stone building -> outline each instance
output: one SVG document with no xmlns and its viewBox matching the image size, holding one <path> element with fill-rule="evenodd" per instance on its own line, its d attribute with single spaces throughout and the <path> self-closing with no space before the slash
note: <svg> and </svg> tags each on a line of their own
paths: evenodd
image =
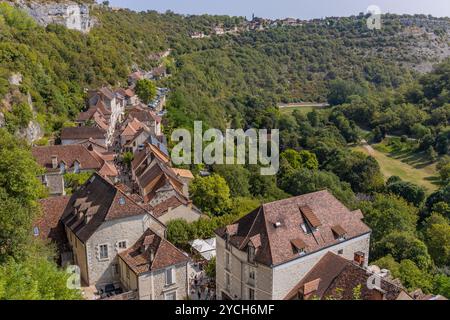
<svg viewBox="0 0 450 320">
<path fill-rule="evenodd" d="M 363 266 L 367 266 L 371 230 L 362 221 L 363 216 L 360 210 L 351 211 L 326 190 L 265 204 L 234 223 L 216 231 L 216 282 L 218 299 L 281 300 L 293 289 L 327 252 L 332 252 L 351 261 L 357 256 Z"/>
<path fill-rule="evenodd" d="M 189 260 L 188 256 L 162 237 L 148 229 L 136 243 L 128 249 L 119 253 L 120 277 L 121 283 L 125 286 L 126 290 L 137 292 L 139 300 L 181 300 L 187 298 L 189 293 L 188 272 L 188 264 Z"/>
<path fill-rule="evenodd" d="M 40 177 L 43 184 L 48 187 L 50 195 L 65 195 L 63 174 L 68 173 L 80 173 L 84 172 L 97 171 L 102 168 L 102 164 L 88 149 L 81 145 L 57 145 L 55 146 L 33 147 L 32 150 L 32 154 L 38 164 L 45 169 L 45 173 Z"/>
<path fill-rule="evenodd" d="M 108 284 L 120 284 L 120 275 L 117 254 L 133 245 L 148 228 L 165 238 L 165 225 L 155 218 L 146 210 L 125 194 L 99 175 L 95 173 L 84 186 L 74 193 L 68 202 L 61 219 L 66 231 L 68 242 L 73 251 L 74 263 L 79 266 L 82 280 L 88 285 L 95 285 L 99 289 Z"/>
</svg>

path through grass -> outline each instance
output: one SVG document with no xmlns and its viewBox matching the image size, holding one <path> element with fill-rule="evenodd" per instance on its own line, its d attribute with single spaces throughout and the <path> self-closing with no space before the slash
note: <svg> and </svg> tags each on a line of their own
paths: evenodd
<svg viewBox="0 0 450 320">
<path fill-rule="evenodd" d="M 378 150 L 376 145 L 372 148 L 366 145 L 367 146 L 359 146 L 354 148 L 354 150 L 360 151 L 366 154 L 371 155 L 378 161 L 382 172 L 387 180 L 390 176 L 399 176 L 402 180 L 411 182 L 427 189 L 428 192 L 432 192 L 438 188 L 437 180 L 438 181 L 436 166 L 437 165 L 429 163 L 423 155 L 419 153 L 405 152 L 396 152 L 386 153 Z"/>
</svg>

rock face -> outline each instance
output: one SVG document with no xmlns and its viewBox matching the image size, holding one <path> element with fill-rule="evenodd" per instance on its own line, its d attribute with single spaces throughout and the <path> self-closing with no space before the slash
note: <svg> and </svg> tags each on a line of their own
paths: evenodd
<svg viewBox="0 0 450 320">
<path fill-rule="evenodd" d="M 94 19 L 90 16 L 88 4 L 78 4 L 74 2 L 56 3 L 44 3 L 30 2 L 26 3 L 20 0 L 15 3 L 23 9 L 41 25 L 46 26 L 52 23 L 61 24 L 70 29 L 77 30 L 83 32 L 89 32 L 95 23 Z"/>
<path fill-rule="evenodd" d="M 40 139 L 44 136 L 44 133 L 40 125 L 37 121 L 33 120 L 31 121 L 30 121 L 27 128 L 23 128 L 18 130 L 18 132 L 16 132 L 16 136 L 17 136 L 26 140 L 30 143 Z"/>
</svg>

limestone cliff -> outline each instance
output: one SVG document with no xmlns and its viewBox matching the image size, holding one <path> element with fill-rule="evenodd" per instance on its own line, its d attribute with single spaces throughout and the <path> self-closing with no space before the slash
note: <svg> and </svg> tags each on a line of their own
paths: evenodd
<svg viewBox="0 0 450 320">
<path fill-rule="evenodd" d="M 24 10 L 40 24 L 44 26 L 54 23 L 63 25 L 70 29 L 77 30 L 83 32 L 89 32 L 95 23 L 95 19 L 89 14 L 89 4 L 79 3 L 71 1 L 65 1 L 51 2 L 18 0 L 13 2 Z"/>
</svg>

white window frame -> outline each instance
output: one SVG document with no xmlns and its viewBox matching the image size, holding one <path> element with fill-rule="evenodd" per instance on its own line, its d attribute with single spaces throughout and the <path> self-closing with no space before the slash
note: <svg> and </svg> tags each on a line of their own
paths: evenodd
<svg viewBox="0 0 450 320">
<path fill-rule="evenodd" d="M 127 249 L 128 247 L 128 241 L 126 240 L 119 240 L 118 242 L 117 240 L 116 247 L 117 251 L 121 251 Z M 123 247 L 120 247 L 120 244 L 123 243 L 125 243 L 125 247 L 121 248 Z"/>
<path fill-rule="evenodd" d="M 99 244 L 98 247 L 98 257 L 100 261 L 104 261 L 109 260 L 109 245 L 106 243 L 102 244 Z M 106 257 L 102 257 L 102 247 L 106 247 Z"/>
<path fill-rule="evenodd" d="M 175 284 L 175 271 L 174 273 L 175 268 L 173 267 L 168 267 L 170 268 L 166 268 L 164 272 L 165 274 L 165 284 L 166 286 L 170 286 L 174 284 Z M 168 279 L 168 273 L 170 270 L 170 278 L 171 282 L 169 284 Z"/>
</svg>

